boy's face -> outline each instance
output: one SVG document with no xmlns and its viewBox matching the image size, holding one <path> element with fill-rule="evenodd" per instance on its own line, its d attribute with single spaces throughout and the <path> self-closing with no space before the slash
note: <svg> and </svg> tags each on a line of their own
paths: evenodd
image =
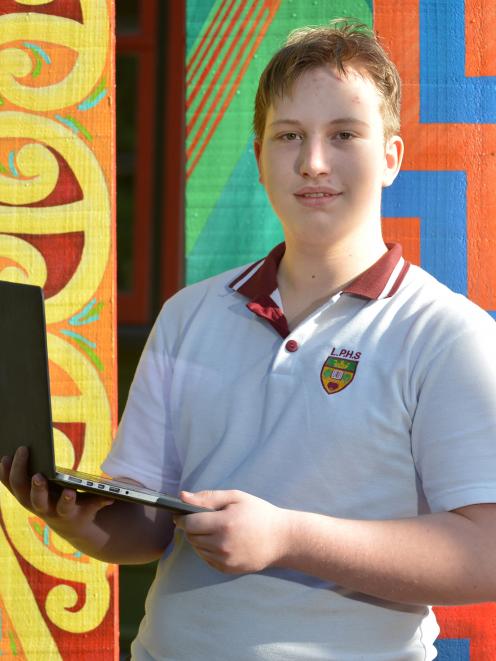
<svg viewBox="0 0 496 661">
<path fill-rule="evenodd" d="M 272 205 L 282 223 L 287 240 L 331 244 L 342 239 L 366 236 L 372 225 L 379 227 L 381 190 L 392 183 L 400 167 L 403 148 L 401 139 L 396 135 L 385 142 L 379 95 L 374 83 L 368 78 L 349 68 L 347 76 L 342 76 L 330 67 L 320 67 L 302 74 L 289 93 L 272 104 L 268 110 L 263 142 L 255 142 L 255 150 L 261 181 L 265 188 Z"/>
</svg>

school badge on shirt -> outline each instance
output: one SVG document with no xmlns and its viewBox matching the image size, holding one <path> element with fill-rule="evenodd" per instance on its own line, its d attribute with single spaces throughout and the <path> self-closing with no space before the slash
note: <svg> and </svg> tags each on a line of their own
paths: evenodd
<svg viewBox="0 0 496 661">
<path fill-rule="evenodd" d="M 361 352 L 356 352 L 346 349 L 337 350 L 334 346 L 332 351 L 322 367 L 320 377 L 322 385 L 327 394 L 334 394 L 342 390 L 351 384 L 355 376 L 359 360 L 361 356 Z"/>
</svg>

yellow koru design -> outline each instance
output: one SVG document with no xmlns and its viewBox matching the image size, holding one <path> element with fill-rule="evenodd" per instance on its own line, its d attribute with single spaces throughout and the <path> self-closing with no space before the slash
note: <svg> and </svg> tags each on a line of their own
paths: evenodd
<svg viewBox="0 0 496 661">
<path fill-rule="evenodd" d="M 109 20 L 107 0 L 80 0 L 83 23 L 63 17 L 42 14 L 10 13 L 0 16 L 0 94 L 18 107 L 40 112 L 63 108 L 73 105 L 89 94 L 101 76 L 106 60 L 109 42 Z M 32 72 L 34 64 L 28 52 L 18 43 L 26 40 L 56 44 L 73 50 L 77 56 L 72 70 L 64 79 L 43 87 L 35 87 L 22 84 L 21 79 Z M 24 0 L 23 5 L 47 4 L 39 2 Z M 4 47 L 8 44 L 16 44 L 9 47 Z"/>
<path fill-rule="evenodd" d="M 113 80 L 111 43 L 113 28 L 112 0 L 81 0 L 55 3 L 51 0 L 15 0 L 19 8 L 0 15 L 0 278 L 45 287 L 55 449 L 57 464 L 96 473 L 110 446 L 115 416 L 113 365 L 115 354 L 113 335 L 114 257 L 112 249 L 113 165 L 113 119 L 112 90 L 106 82 Z M 114 658 L 115 569 L 80 553 L 48 527 L 43 520 L 21 507 L 5 488 L 0 485 L 0 657 L 26 661 L 98 658 Z M 54 14 L 68 12 L 72 18 Z M 108 95 L 108 103 L 99 103 Z"/>
<path fill-rule="evenodd" d="M 84 246 L 81 261 L 76 271 L 64 289 L 47 301 L 46 315 L 48 324 L 66 319 L 79 309 L 78 305 L 90 299 L 100 282 L 108 264 L 111 236 L 111 219 L 109 193 L 103 172 L 95 156 L 85 143 L 66 127 L 48 118 L 20 112 L 5 111 L 1 114 L 0 139 L 22 139 L 31 140 L 35 143 L 25 145 L 16 153 L 16 166 L 20 173 L 31 179 L 20 179 L 0 174 L 0 203 L 11 205 L 2 207 L 0 214 L 0 233 L 47 234 L 57 234 L 80 231 L 84 232 Z M 83 193 L 83 199 L 69 204 L 44 207 L 20 207 L 18 206 L 42 200 L 52 191 L 59 174 L 59 166 L 49 147 L 51 147 L 64 158 L 75 175 Z M 9 279 L 44 286 L 46 274 L 41 264 L 42 256 L 34 256 L 35 249 L 25 249 L 15 253 L 4 253 L 1 247 L 7 245 L 5 240 L 0 245 L 0 256 L 15 256 L 20 263 L 16 273 L 9 265 Z M 0 277 L 6 279 L 6 275 L 0 273 Z"/>
<path fill-rule="evenodd" d="M 2 595 L 2 600 L 14 628 L 20 640 L 21 645 L 26 657 L 30 661 L 44 661 L 48 659 L 58 661 L 62 658 L 46 624 L 39 610 L 34 596 L 24 574 L 11 550 L 9 543 L 1 527 L 0 528 L 0 557 L 2 570 L 0 574 L 0 591 Z M 0 492 L 3 512 L 7 493 L 3 486 L 0 486 Z"/>
<path fill-rule="evenodd" d="M 41 572 L 65 581 L 74 581 L 85 585 L 86 599 L 81 608 L 75 612 L 67 609 L 72 608 L 77 600 L 77 594 L 70 585 L 58 585 L 48 593 L 45 605 L 48 617 L 61 629 L 75 633 L 90 631 L 100 624 L 109 608 L 110 588 L 106 575 L 106 565 L 90 558 L 84 563 L 74 563 L 73 556 L 75 549 L 60 537 L 53 535 L 52 542 L 57 552 L 53 552 L 30 524 L 31 515 L 4 491 L 2 495 L 2 512 L 6 528 L 12 544 L 29 563 Z M 82 395 L 67 397 L 53 397 L 53 417 L 56 422 L 85 422 L 86 436 L 101 440 L 98 444 L 86 444 L 78 468 L 86 472 L 95 472 L 105 456 L 111 441 L 111 413 L 106 393 L 96 371 L 80 352 L 61 339 L 49 334 L 48 345 L 51 360 L 62 368 L 74 380 Z M 69 467 L 74 465 L 74 451 L 70 440 L 55 428 L 56 456 L 57 463 Z M 14 607 L 22 607 L 21 602 L 15 602 Z M 97 599 L 87 598 L 94 594 L 98 595 Z M 25 520 L 25 526 L 18 525 L 21 520 Z"/>
</svg>

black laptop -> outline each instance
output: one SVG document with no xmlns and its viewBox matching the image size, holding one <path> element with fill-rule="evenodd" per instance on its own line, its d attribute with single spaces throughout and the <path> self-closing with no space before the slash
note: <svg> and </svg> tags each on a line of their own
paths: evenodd
<svg viewBox="0 0 496 661">
<path fill-rule="evenodd" d="M 18 447 L 26 446 L 30 452 L 29 474 L 41 473 L 50 481 L 65 487 L 164 508 L 176 513 L 193 513 L 207 510 L 188 504 L 173 496 L 122 482 L 84 473 L 55 465 L 47 349 L 44 302 L 42 289 L 36 286 L 0 281 L 0 456 L 12 456 Z"/>
</svg>

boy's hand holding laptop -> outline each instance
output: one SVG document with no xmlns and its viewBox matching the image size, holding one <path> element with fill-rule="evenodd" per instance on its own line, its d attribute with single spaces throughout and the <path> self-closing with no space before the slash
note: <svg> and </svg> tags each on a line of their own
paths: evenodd
<svg viewBox="0 0 496 661">
<path fill-rule="evenodd" d="M 0 281 L 0 452 L 1 462 L 0 479 L 13 496 L 27 509 L 44 519 L 52 529 L 84 552 L 110 562 L 146 562 L 159 557 L 172 535 L 173 525 L 171 514 L 186 514 L 207 511 L 169 494 L 153 491 L 132 480 L 112 480 L 55 465 L 43 295 L 40 287 Z"/>
<path fill-rule="evenodd" d="M 2 457 L 0 473 L 0 479 L 22 506 L 50 522 L 60 519 L 60 524 L 55 526 L 58 530 L 65 521 L 70 521 L 73 526 L 75 522 L 79 528 L 84 528 L 87 521 L 92 521 L 99 510 L 115 502 L 110 498 L 87 493 L 76 494 L 75 490 L 62 488 L 58 485 L 50 484 L 42 474 L 36 474 L 30 479 L 28 470 L 29 450 L 25 447 L 20 447 L 16 452 L 13 458 L 7 457 Z"/>
<path fill-rule="evenodd" d="M 13 457 L 19 447 L 26 446 L 29 450 L 27 469 L 29 476 L 39 473 L 54 484 L 107 497 L 161 507 L 177 514 L 186 514 L 202 511 L 202 508 L 191 505 L 172 495 L 151 490 L 133 481 L 122 482 L 84 473 L 70 468 L 56 466 L 53 434 L 43 293 L 41 287 L 0 281 L 0 456 Z"/>
<path fill-rule="evenodd" d="M 121 500 L 114 501 L 107 497 L 89 493 L 84 493 L 54 485 L 39 474 L 29 477 L 28 467 L 29 453 L 26 447 L 20 447 L 15 453 L 13 458 L 2 456 L 0 471 L 0 481 L 25 508 L 43 519 L 51 529 L 83 552 L 103 561 L 130 564 L 148 562 L 159 558 L 172 537 L 174 528 L 171 513 L 164 509 Z"/>
</svg>

